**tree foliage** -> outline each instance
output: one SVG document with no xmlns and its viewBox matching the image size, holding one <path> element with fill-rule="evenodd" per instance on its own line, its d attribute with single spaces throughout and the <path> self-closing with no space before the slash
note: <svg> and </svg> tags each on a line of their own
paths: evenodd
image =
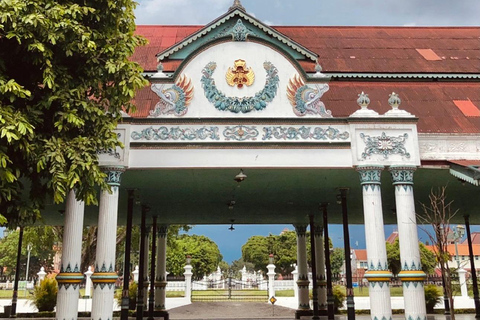
<svg viewBox="0 0 480 320">
<path fill-rule="evenodd" d="M 334 248 L 332 252 L 330 257 L 331 267 L 332 274 L 341 274 L 343 270 L 344 260 L 345 260 L 344 249 L 342 248 Z"/>
<path fill-rule="evenodd" d="M 121 145 L 113 131 L 121 117 L 121 110 L 130 111 L 133 107 L 130 101 L 137 89 L 146 85 L 139 65 L 127 59 L 133 54 L 135 47 L 145 42 L 135 34 L 134 11 L 135 3 L 131 0 L 86 0 L 82 1 L 28 0 L 6 0 L 0 2 L 0 212 L 12 225 L 37 219 L 47 197 L 58 203 L 63 202 L 69 190 L 76 189 L 77 197 L 89 204 L 96 203 L 96 185 L 106 190 L 105 175 L 98 166 L 97 151 L 110 150 Z M 5 223 L 4 219 L 0 217 L 0 223 Z"/>
<path fill-rule="evenodd" d="M 401 264 L 399 243 L 399 239 L 395 239 L 397 240 L 392 244 L 388 242 L 386 244 L 387 256 L 388 266 L 390 270 L 394 275 L 398 275 L 401 270 Z M 429 251 L 424 244 L 420 242 L 419 246 L 422 269 L 427 275 L 433 273 L 435 269 L 436 263 L 436 258 L 433 252 Z"/>
<path fill-rule="evenodd" d="M 60 239 L 57 231 L 55 227 L 47 226 L 39 226 L 37 227 L 26 227 L 24 231 L 22 247 L 21 268 L 18 273 L 22 279 L 25 275 L 27 258 L 27 246 L 30 242 L 32 246 L 30 254 L 29 278 L 36 278 L 40 268 L 44 267 L 46 271 L 50 271 L 55 253 L 54 246 Z M 12 230 L 4 238 L 0 239 L 0 246 L 2 253 L 0 256 L 0 269 L 6 268 L 5 275 L 11 275 L 15 274 L 15 270 L 18 244 L 19 238 L 19 230 Z"/>
<path fill-rule="evenodd" d="M 283 275 L 290 274 L 294 269 L 293 265 L 297 263 L 297 246 L 296 231 L 283 231 L 280 235 L 256 236 L 251 236 L 242 247 L 242 257 L 243 261 L 251 263 L 254 265 L 255 270 L 266 271 L 266 267 L 268 264 L 269 255 L 272 254 L 274 255 L 276 270 Z M 310 247 L 309 234 L 307 231 L 307 258 L 310 263 Z"/>
<path fill-rule="evenodd" d="M 191 264 L 193 268 L 193 278 L 198 279 L 215 271 L 223 258 L 217 245 L 207 237 L 200 235 L 193 235 L 181 234 L 175 242 L 175 247 L 171 247 L 167 248 L 167 269 L 171 274 L 180 275 L 184 273 L 185 259 L 188 254 L 191 258 Z"/>
</svg>

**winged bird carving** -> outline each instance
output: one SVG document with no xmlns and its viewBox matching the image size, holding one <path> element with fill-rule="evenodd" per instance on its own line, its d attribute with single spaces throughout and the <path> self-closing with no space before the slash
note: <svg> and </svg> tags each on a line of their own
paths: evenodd
<svg viewBox="0 0 480 320">
<path fill-rule="evenodd" d="M 173 114 L 176 116 L 182 116 L 186 114 L 191 101 L 193 97 L 194 89 L 189 78 L 183 74 L 172 87 L 164 89 L 166 85 L 162 84 L 152 84 L 151 89 L 154 92 L 159 96 L 160 100 L 155 106 L 154 110 L 150 111 L 150 117 L 157 117 L 163 114 Z"/>
<path fill-rule="evenodd" d="M 323 117 L 332 117 L 331 112 L 332 111 L 326 110 L 324 103 L 320 100 L 323 94 L 329 90 L 328 84 L 324 83 L 311 86 L 305 84 L 303 80 L 297 75 L 296 75 L 290 79 L 287 88 L 287 96 L 293 108 L 294 113 L 298 116 L 304 116 L 308 114 L 317 114 Z"/>
</svg>

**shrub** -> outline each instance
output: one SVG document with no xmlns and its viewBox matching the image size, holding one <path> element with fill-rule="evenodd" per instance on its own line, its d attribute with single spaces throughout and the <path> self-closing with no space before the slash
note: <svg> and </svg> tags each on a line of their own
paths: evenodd
<svg viewBox="0 0 480 320">
<path fill-rule="evenodd" d="M 57 295 L 58 290 L 57 281 L 53 278 L 47 278 L 41 281 L 39 285 L 34 288 L 32 299 L 32 304 L 35 305 L 39 312 L 48 311 L 53 311 L 56 305 Z"/>
<path fill-rule="evenodd" d="M 426 285 L 424 288 L 425 295 L 426 309 L 427 313 L 433 313 L 435 305 L 441 301 L 442 292 L 441 291 L 436 285 L 430 284 L 431 285 Z"/>
<path fill-rule="evenodd" d="M 333 287 L 334 307 L 335 313 L 338 313 L 338 310 L 343 306 L 345 299 L 346 295 L 344 287 L 336 285 L 336 286 Z"/>
<path fill-rule="evenodd" d="M 135 282 L 130 282 L 129 287 L 129 308 L 130 310 L 134 310 L 136 305 L 137 293 L 138 284 Z M 115 295 L 116 300 L 118 305 L 121 306 L 122 302 L 122 292 L 120 289 Z"/>
</svg>

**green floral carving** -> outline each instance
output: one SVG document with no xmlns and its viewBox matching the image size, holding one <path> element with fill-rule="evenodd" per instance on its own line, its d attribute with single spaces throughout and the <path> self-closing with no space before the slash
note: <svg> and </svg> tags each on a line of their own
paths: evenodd
<svg viewBox="0 0 480 320">
<path fill-rule="evenodd" d="M 169 128 L 164 126 L 162 126 L 157 129 L 150 127 L 142 130 L 141 132 L 135 131 L 132 132 L 131 137 L 134 140 L 139 140 L 143 139 L 148 140 L 192 140 L 204 140 L 208 139 L 213 140 L 219 140 L 218 127 L 211 127 L 193 128 L 189 128 L 173 127 Z"/>
<path fill-rule="evenodd" d="M 408 153 L 405 147 L 405 143 L 407 138 L 408 138 L 408 134 L 406 133 L 397 137 L 387 136 L 385 132 L 382 132 L 381 136 L 372 137 L 363 133 L 360 134 L 360 138 L 364 141 L 365 145 L 366 145 L 365 150 L 362 154 L 362 158 L 365 159 L 370 156 L 374 154 L 381 154 L 386 160 L 390 154 L 398 154 L 407 158 L 410 158 L 410 153 Z"/>
<path fill-rule="evenodd" d="M 271 62 L 264 62 L 264 67 L 267 73 L 265 85 L 263 89 L 255 94 L 253 97 L 228 97 L 216 87 L 215 82 L 212 76 L 216 68 L 216 62 L 209 62 L 202 71 L 203 74 L 201 80 L 202 85 L 206 98 L 219 110 L 223 111 L 227 110 L 236 113 L 247 113 L 253 110 L 259 111 L 265 109 L 268 103 L 274 99 L 276 95 L 279 83 L 278 70 Z"/>
<path fill-rule="evenodd" d="M 263 127 L 264 135 L 261 140 L 269 140 L 273 138 L 287 140 L 295 140 L 302 139 L 306 140 L 310 139 L 315 140 L 347 140 L 349 137 L 349 133 L 345 131 L 341 133 L 338 129 L 330 127 L 324 129 L 320 127 L 307 127 L 303 126 L 299 128 L 289 127 L 284 127 L 279 126 L 275 127 Z"/>
</svg>

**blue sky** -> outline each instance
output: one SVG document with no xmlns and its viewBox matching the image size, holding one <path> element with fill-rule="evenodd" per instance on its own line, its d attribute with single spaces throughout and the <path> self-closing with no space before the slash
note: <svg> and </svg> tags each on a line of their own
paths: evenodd
<svg viewBox="0 0 480 320">
<path fill-rule="evenodd" d="M 479 25 L 480 0 L 401 0 L 303 0 L 292 1 L 280 0 L 242 0 L 241 2 L 247 12 L 264 22 L 271 25 L 323 25 L 327 26 L 346 25 L 422 26 L 456 26 Z M 192 25 L 205 24 L 225 13 L 232 4 L 234 0 L 136 0 L 139 4 L 136 10 L 137 24 L 188 24 Z"/>
<path fill-rule="evenodd" d="M 199 225 L 194 227 L 187 233 L 207 236 L 215 242 L 216 242 L 226 262 L 230 263 L 235 260 L 241 258 L 241 247 L 247 241 L 249 237 L 256 235 L 261 235 L 266 236 L 270 234 L 279 235 L 286 227 L 290 230 L 294 230 L 293 225 L 234 225 L 235 231 L 228 231 L 229 225 L 215 225 L 203 226 Z M 356 249 L 360 249 L 365 248 L 365 234 L 363 225 L 352 225 L 349 230 L 350 234 L 350 240 L 351 248 Z M 340 225 L 329 225 L 329 235 L 332 240 L 334 247 L 343 247 L 343 227 Z M 386 237 L 397 227 L 390 225 L 385 227 Z"/>
</svg>

